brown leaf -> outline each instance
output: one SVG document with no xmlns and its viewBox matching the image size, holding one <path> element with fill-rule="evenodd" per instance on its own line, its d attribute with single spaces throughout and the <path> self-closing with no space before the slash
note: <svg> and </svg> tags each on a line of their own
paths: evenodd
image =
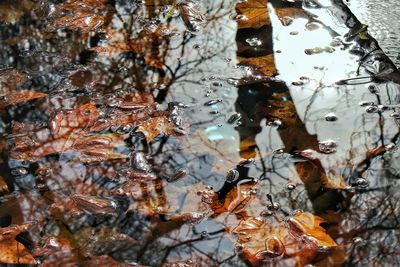
<svg viewBox="0 0 400 267">
<path fill-rule="evenodd" d="M 300 212 L 295 212 L 295 215 L 291 217 L 288 221 L 290 232 L 293 236 L 297 237 L 303 235 L 307 235 L 313 237 L 315 242 L 316 242 L 317 246 L 324 247 L 333 247 L 337 246 L 336 242 L 327 234 L 325 229 L 319 225 L 325 221 L 320 217 L 319 217 L 307 212 Z"/>
<path fill-rule="evenodd" d="M 146 137 L 146 141 L 149 143 L 155 138 L 161 134 L 172 135 L 177 134 L 174 130 L 175 126 L 176 127 L 173 123 L 169 122 L 168 118 L 164 115 L 160 115 L 162 116 L 151 118 L 141 123 L 137 130 L 138 132 L 142 132 L 145 136 Z"/>
<path fill-rule="evenodd" d="M 128 155 L 117 153 L 113 151 L 113 148 L 125 145 L 124 138 L 123 134 L 112 133 L 114 134 L 104 134 L 94 135 L 80 139 L 79 139 L 73 144 L 72 149 L 80 153 L 80 160 L 85 163 L 102 161 L 114 159 L 123 159 L 128 157 Z"/>
<path fill-rule="evenodd" d="M 7 106 L 15 105 L 17 104 L 26 102 L 31 100 L 40 98 L 48 96 L 47 95 L 47 94 L 39 92 L 25 90 L 23 91 L 14 91 L 8 94 L 4 95 L 1 96 L 0 101 L 0 109 L 3 109 L 9 107 Z"/>
<path fill-rule="evenodd" d="M 33 9 L 34 5 L 34 3 L 29 0 L 9 1 L 7 0 L 2 2 L 0 6 L 0 21 L 7 23 L 15 24 L 16 23 L 26 14 Z"/>
<path fill-rule="evenodd" d="M 12 91 L 16 90 L 18 86 L 22 85 L 23 84 L 27 81 L 27 75 L 23 74 L 16 70 L 7 70 L 0 73 L 0 93 L 1 95 L 5 95 Z"/>
<path fill-rule="evenodd" d="M 266 0 L 247 0 L 236 4 L 236 9 L 240 14 L 245 16 L 245 18 L 237 20 L 239 29 L 247 28 L 251 28 L 258 29 L 266 25 L 270 24 L 269 13 Z"/>
<path fill-rule="evenodd" d="M 88 103 L 77 108 L 71 111 L 64 112 L 64 111 L 59 112 L 49 123 L 50 129 L 54 138 L 57 138 L 65 136 L 74 134 L 75 135 L 85 130 L 97 122 L 100 114 L 95 105 Z"/>
<path fill-rule="evenodd" d="M 15 238 L 18 234 L 28 229 L 29 225 L 25 224 L 26 225 L 12 226 L 4 228 L 0 228 L 0 263 L 11 264 L 35 264 L 36 262 L 35 260 L 22 244 L 16 241 Z"/>
<path fill-rule="evenodd" d="M 237 243 L 241 250 L 242 256 L 251 262 L 253 266 L 259 266 L 266 262 L 270 262 L 277 258 L 284 265 L 293 266 L 297 264 L 302 266 L 310 262 L 318 253 L 318 249 L 322 247 L 327 248 L 336 248 L 337 244 L 333 240 L 320 225 L 324 221 L 319 217 L 306 212 L 297 212 L 286 223 L 274 217 L 271 217 L 265 220 L 261 218 L 249 217 L 240 221 L 239 225 L 231 229 L 231 232 L 238 237 Z"/>
<path fill-rule="evenodd" d="M 113 9 L 107 4 L 108 0 L 87 0 L 81 1 L 77 0 L 73 0 L 58 5 L 53 15 L 57 18 L 48 26 L 47 30 L 52 31 L 63 28 L 74 30 L 80 29 L 83 33 L 95 32 L 105 25 L 109 23 L 111 19 Z M 67 14 L 63 13 L 67 12 Z"/>
<path fill-rule="evenodd" d="M 321 176 L 321 181 L 325 188 L 334 189 L 348 189 L 349 187 L 344 179 L 344 178 L 342 175 L 334 173 L 335 172 L 330 172 L 326 173 L 322 173 L 324 174 Z"/>
<path fill-rule="evenodd" d="M 238 57 L 239 63 L 244 64 L 252 66 L 256 69 L 264 74 L 264 75 L 269 76 L 273 76 L 277 74 L 277 70 L 275 66 L 274 54 L 269 54 L 269 55 L 257 57 L 247 58 L 242 57 Z"/>
</svg>

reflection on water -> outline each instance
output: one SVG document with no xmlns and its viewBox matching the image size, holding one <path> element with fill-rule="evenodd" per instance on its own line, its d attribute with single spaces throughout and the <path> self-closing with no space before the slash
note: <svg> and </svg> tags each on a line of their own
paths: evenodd
<svg viewBox="0 0 400 267">
<path fill-rule="evenodd" d="M 359 18 L 361 22 L 367 25 L 370 33 L 379 43 L 387 54 L 399 68 L 400 64 L 400 58 L 399 35 L 400 23 L 398 19 L 399 10 L 398 2 L 395 0 L 384 1 L 368 0 L 369 1 L 361 0 L 351 0 L 348 1 L 350 9 Z"/>
<path fill-rule="evenodd" d="M 72 1 L 62 4 L 49 1 L 34 2 L 27 0 L 12 6 L 8 0 L 0 5 L 1 58 L 0 89 L 1 98 L 0 229 L 14 225 L 30 224 L 27 231 L 16 237 L 27 248 L 25 261 L 48 264 L 90 261 L 109 266 L 118 262 L 156 266 L 233 266 L 296 265 L 337 266 L 396 265 L 399 259 L 398 205 L 399 150 L 399 73 L 394 65 L 346 6 L 335 1 L 177 1 Z M 370 28 L 387 29 L 376 21 L 370 21 Z M 385 39 L 382 45 L 393 59 L 389 44 Z"/>
</svg>

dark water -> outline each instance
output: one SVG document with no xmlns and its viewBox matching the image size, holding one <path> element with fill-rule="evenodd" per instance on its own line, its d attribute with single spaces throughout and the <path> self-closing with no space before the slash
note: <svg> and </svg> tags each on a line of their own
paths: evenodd
<svg viewBox="0 0 400 267">
<path fill-rule="evenodd" d="M 1 65 L 1 97 L 0 227 L 30 223 L 29 229 L 16 237 L 35 258 L 35 262 L 53 266 L 68 264 L 109 266 L 113 264 L 156 266 L 312 266 L 396 266 L 399 261 L 399 145 L 399 107 L 398 36 L 395 18 L 400 15 L 395 1 L 373 3 L 350 0 L 350 7 L 368 28 L 375 41 L 344 5 L 323 1 L 243 1 L 153 1 L 82 1 L 71 11 L 60 1 L 25 1 L 14 4 L 12 0 L 0 3 Z M 145 116 L 166 118 L 162 122 L 172 128 L 150 138 L 149 133 L 161 124 L 147 125 L 143 123 Z M 48 95 L 21 102 L 14 92 L 28 89 Z M 389 9 L 391 15 L 382 17 L 382 11 Z M 302 224 L 292 224 L 302 215 Z"/>
</svg>

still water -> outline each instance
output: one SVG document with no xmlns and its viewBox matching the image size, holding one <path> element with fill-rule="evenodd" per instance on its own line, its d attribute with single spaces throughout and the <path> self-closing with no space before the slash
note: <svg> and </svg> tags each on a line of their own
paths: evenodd
<svg viewBox="0 0 400 267">
<path fill-rule="evenodd" d="M 198 1 L 36 1 L 24 0 L 14 4 L 12 0 L 0 2 L 1 67 L 0 80 L 0 143 L 2 148 L 0 166 L 0 262 L 79 266 L 395 266 L 399 260 L 399 165 L 400 86 L 398 32 L 397 18 L 400 14 L 396 1 L 348 1 L 347 5 L 331 0 L 309 1 L 210 0 Z"/>
</svg>

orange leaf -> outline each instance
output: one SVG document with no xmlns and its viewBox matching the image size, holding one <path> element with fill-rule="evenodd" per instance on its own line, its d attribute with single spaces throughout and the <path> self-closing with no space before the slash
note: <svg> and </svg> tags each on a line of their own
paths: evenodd
<svg viewBox="0 0 400 267">
<path fill-rule="evenodd" d="M 32 256 L 26 249 L 23 245 L 15 240 L 15 237 L 20 233 L 27 230 L 28 225 L 21 225 L 17 226 L 12 226 L 4 228 L 0 228 L 0 263 L 11 264 L 35 264 L 36 262 Z"/>
<path fill-rule="evenodd" d="M 307 212 L 303 212 L 299 211 L 293 216 L 289 219 L 288 224 L 291 234 L 297 237 L 303 235 L 308 235 L 314 238 L 314 240 L 318 246 L 325 247 L 333 247 L 337 246 L 336 242 L 327 234 L 325 229 L 319 225 L 325 221 L 320 217 L 319 217 Z"/>
<path fill-rule="evenodd" d="M 321 178 L 322 184 L 323 184 L 325 188 L 334 189 L 348 189 L 349 187 L 344 179 L 344 178 L 342 175 L 333 173 L 331 172 L 327 172 L 329 173 L 323 173 L 322 177 Z"/>
<path fill-rule="evenodd" d="M 26 90 L 28 91 L 15 91 L 9 94 L 5 95 L 2 96 L 0 100 L 0 109 L 3 109 L 9 106 L 14 105 L 21 103 L 22 103 L 35 99 L 45 97 L 47 96 L 47 94 L 39 92 L 32 91 Z"/>
<path fill-rule="evenodd" d="M 174 130 L 175 125 L 172 124 L 165 115 L 162 115 L 158 117 L 154 117 L 147 120 L 140 124 L 139 128 L 137 130 L 138 132 L 142 132 L 145 136 L 146 137 L 146 141 L 149 143 L 155 138 L 161 134 L 172 135 L 176 133 Z"/>
<path fill-rule="evenodd" d="M 247 58 L 242 57 L 238 57 L 239 62 L 242 64 L 244 63 L 252 66 L 267 76 L 272 76 L 277 74 L 277 70 L 275 66 L 274 54 L 269 54 L 269 55 L 257 57 Z"/>
<path fill-rule="evenodd" d="M 236 4 L 236 9 L 240 14 L 246 16 L 242 19 L 238 19 L 238 29 L 247 28 L 251 28 L 258 29 L 266 25 L 270 24 L 270 20 L 267 5 L 267 0 L 248 0 L 240 3 Z"/>
</svg>

